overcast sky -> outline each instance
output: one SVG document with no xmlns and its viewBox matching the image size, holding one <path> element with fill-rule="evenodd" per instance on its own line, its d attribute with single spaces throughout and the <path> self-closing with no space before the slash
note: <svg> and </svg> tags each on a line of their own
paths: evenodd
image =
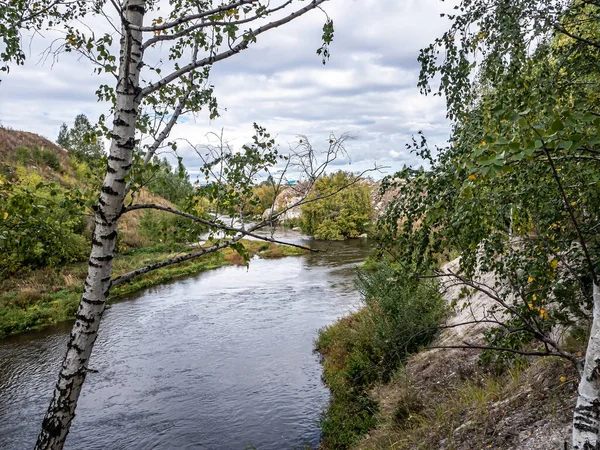
<svg viewBox="0 0 600 450">
<path fill-rule="evenodd" d="M 300 134 L 306 135 L 317 148 L 324 145 L 330 133 L 350 132 L 356 139 L 346 146 L 352 162 L 342 161 L 336 168 L 359 171 L 377 164 L 391 167 L 388 173 L 401 168 L 403 164 L 419 165 L 418 160 L 405 149 L 405 145 L 417 131 L 423 130 L 433 143 L 443 143 L 449 134 L 442 98 L 421 96 L 416 86 L 419 68 L 417 58 L 419 51 L 448 27 L 447 19 L 440 18 L 440 13 L 449 9 L 449 5 L 438 0 L 330 0 L 324 7 L 336 25 L 329 63 L 324 66 L 315 52 L 319 45 L 324 16 L 321 11 L 313 11 L 290 24 L 260 36 L 257 43 L 238 55 L 215 65 L 211 77 L 221 109 L 221 117 L 210 122 L 206 113 L 179 124 L 171 136 L 185 138 L 194 143 L 205 143 L 207 132 L 222 132 L 235 147 L 250 141 L 253 121 L 265 126 L 285 149 Z M 107 110 L 107 105 L 96 101 L 95 90 L 101 82 L 112 82 L 92 74 L 92 66 L 70 54 L 62 55 L 56 63 L 39 61 L 39 53 L 46 41 L 38 38 L 32 42 L 28 63 L 24 66 L 13 66 L 10 73 L 2 75 L 0 86 L 0 125 L 35 132 L 55 141 L 61 122 L 71 123 L 76 114 L 85 113 L 92 121 Z M 189 171 L 196 174 L 200 162 L 191 149 L 183 147 L 180 152 Z"/>
</svg>

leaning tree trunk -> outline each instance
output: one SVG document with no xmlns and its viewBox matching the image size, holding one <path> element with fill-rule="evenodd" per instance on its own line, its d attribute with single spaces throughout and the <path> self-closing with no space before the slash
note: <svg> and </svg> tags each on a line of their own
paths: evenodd
<svg viewBox="0 0 600 450">
<path fill-rule="evenodd" d="M 73 419 L 79 395 L 87 373 L 89 360 L 98 331 L 110 287 L 113 253 L 116 243 L 118 222 L 126 192 L 126 181 L 132 162 L 132 155 L 135 144 L 135 127 L 139 105 L 139 74 L 142 60 L 141 33 L 127 28 L 126 23 L 142 27 L 145 10 L 145 0 L 124 0 L 123 5 L 123 24 L 120 55 L 120 66 L 116 92 L 116 108 L 106 174 L 94 218 L 94 229 L 87 277 L 84 290 L 77 312 L 52 400 L 45 416 L 35 450 L 62 449 Z"/>
<path fill-rule="evenodd" d="M 596 450 L 600 449 L 599 433 L 600 429 L 600 287 L 594 282 L 593 291 L 593 321 L 586 353 L 584 369 L 579 385 L 579 394 L 573 420 L 573 450 Z"/>
</svg>

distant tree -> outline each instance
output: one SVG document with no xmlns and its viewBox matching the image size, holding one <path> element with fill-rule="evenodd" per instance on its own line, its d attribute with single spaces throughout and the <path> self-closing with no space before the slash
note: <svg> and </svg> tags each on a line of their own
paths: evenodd
<svg viewBox="0 0 600 450">
<path fill-rule="evenodd" d="M 66 123 L 62 123 L 58 135 L 56 142 L 57 144 L 65 149 L 69 149 L 70 147 L 69 131 Z"/>
<path fill-rule="evenodd" d="M 102 141 L 97 138 L 94 128 L 85 114 L 80 114 L 75 117 L 73 126 L 70 130 L 65 123 L 61 125 L 56 143 L 68 150 L 72 154 L 79 159 L 86 162 L 91 163 L 100 161 L 104 155 L 104 147 Z"/>
<path fill-rule="evenodd" d="M 318 239 L 333 240 L 340 240 L 357 237 L 366 231 L 372 217 L 372 208 L 370 194 L 370 187 L 356 178 L 356 176 L 347 172 L 340 171 L 336 173 L 317 180 L 312 191 L 308 196 L 308 200 L 324 197 L 323 199 L 306 203 L 302 208 L 301 229 L 308 234 L 313 235 Z"/>
</svg>

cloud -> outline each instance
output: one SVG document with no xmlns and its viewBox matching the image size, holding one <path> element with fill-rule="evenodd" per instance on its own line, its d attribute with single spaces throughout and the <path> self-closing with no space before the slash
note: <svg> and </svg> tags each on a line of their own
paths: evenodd
<svg viewBox="0 0 600 450">
<path fill-rule="evenodd" d="M 452 6 L 436 0 L 332 0 L 324 7 L 335 24 L 335 37 L 331 48 L 332 58 L 325 67 L 314 51 L 320 46 L 321 28 L 326 17 L 320 12 L 314 11 L 285 26 L 259 37 L 258 42 L 242 53 L 215 65 L 210 76 L 222 110 L 220 118 L 209 122 L 206 114 L 188 118 L 176 127 L 172 136 L 196 143 L 206 143 L 206 134 L 212 131 L 222 132 L 233 145 L 240 146 L 250 140 L 253 122 L 257 122 L 277 136 L 282 148 L 295 141 L 298 134 L 307 135 L 317 146 L 325 143 L 331 133 L 338 135 L 349 131 L 355 138 L 347 147 L 352 165 L 346 166 L 348 161 L 338 161 L 335 168 L 346 167 L 351 170 L 362 170 L 376 163 L 398 169 L 404 164 L 420 165 L 419 161 L 405 149 L 405 145 L 416 132 L 423 130 L 433 144 L 443 144 L 449 132 L 442 98 L 421 96 L 416 87 L 419 69 L 417 58 L 420 49 L 428 44 L 449 25 L 438 15 Z M 90 65 L 72 55 L 62 55 L 56 64 L 35 64 L 32 58 L 24 67 L 13 67 L 0 84 L 0 121 L 3 125 L 35 132 L 54 140 L 61 122 L 71 123 L 76 114 L 84 112 L 93 120 L 107 111 L 107 104 L 97 103 L 94 93 L 99 84 L 115 82 L 109 77 L 94 76 Z M 181 144 L 180 152 L 189 171 L 196 172 L 201 162 L 194 150 Z"/>
</svg>

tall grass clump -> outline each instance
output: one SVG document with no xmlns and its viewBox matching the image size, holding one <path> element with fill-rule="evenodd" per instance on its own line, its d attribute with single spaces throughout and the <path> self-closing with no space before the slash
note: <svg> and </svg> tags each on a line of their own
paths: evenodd
<svg viewBox="0 0 600 450">
<path fill-rule="evenodd" d="M 368 392 L 375 383 L 388 381 L 409 355 L 430 342 L 437 333 L 437 328 L 444 315 L 445 308 L 436 283 L 431 280 L 411 280 L 390 263 L 382 263 L 374 270 L 358 271 L 356 284 L 363 297 L 364 307 L 357 312 L 320 331 L 316 343 L 317 350 L 323 357 L 324 379 L 331 391 L 331 402 L 322 419 L 323 447 L 333 449 L 348 448 L 376 425 L 377 404 L 369 397 Z"/>
</svg>

